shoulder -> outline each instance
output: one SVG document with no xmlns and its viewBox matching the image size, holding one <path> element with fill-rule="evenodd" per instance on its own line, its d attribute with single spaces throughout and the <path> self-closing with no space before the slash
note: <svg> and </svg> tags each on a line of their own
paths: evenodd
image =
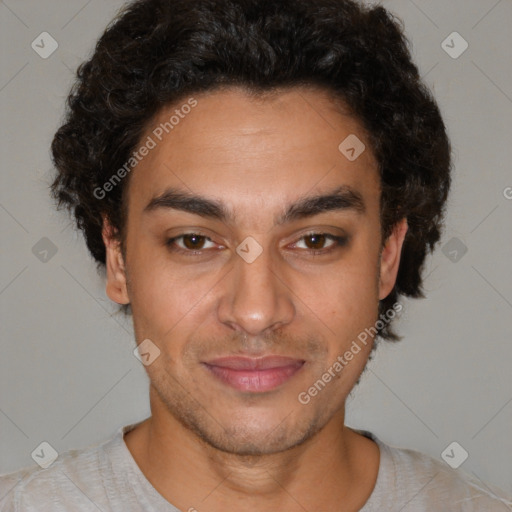
<svg viewBox="0 0 512 512">
<path fill-rule="evenodd" d="M 397 488 L 405 490 L 410 503 L 415 503 L 429 510 L 436 505 L 449 505 L 451 511 L 472 512 L 470 511 L 492 510 L 501 505 L 512 506 L 512 497 L 506 495 L 503 491 L 472 476 L 460 468 L 454 470 L 445 462 L 415 450 L 395 447 L 388 445 L 389 453 L 393 463 Z"/>
<path fill-rule="evenodd" d="M 375 489 L 363 512 L 378 510 L 398 510 L 419 512 L 444 509 L 456 512 L 475 512 L 485 510 L 505 510 L 512 505 L 512 496 L 497 488 L 470 475 L 460 468 L 454 469 L 441 460 L 415 450 L 393 446 L 385 443 L 367 431 L 363 431 L 380 446 L 381 462 Z"/>
<path fill-rule="evenodd" d="M 76 507 L 81 505 L 85 507 L 90 507 L 92 502 L 99 506 L 107 502 L 107 496 L 103 479 L 103 475 L 109 464 L 108 449 L 113 447 L 119 434 L 102 442 L 93 444 L 81 449 L 68 451 L 62 454 L 46 469 L 36 465 L 27 467 L 8 474 L 0 475 L 0 510 L 7 512 L 14 512 L 19 510 L 44 512 L 49 511 L 56 512 L 62 510 L 70 510 L 70 506 Z"/>
</svg>

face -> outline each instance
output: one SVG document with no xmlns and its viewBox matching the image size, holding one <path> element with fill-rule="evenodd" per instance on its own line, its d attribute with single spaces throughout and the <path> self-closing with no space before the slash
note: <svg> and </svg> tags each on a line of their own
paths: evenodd
<svg viewBox="0 0 512 512">
<path fill-rule="evenodd" d="M 278 452 L 300 444 L 343 413 L 345 400 L 364 368 L 371 349 L 370 341 L 340 370 L 333 371 L 333 364 L 349 349 L 360 333 L 377 322 L 379 300 L 389 295 L 395 281 L 406 224 L 401 222 L 382 246 L 379 212 L 380 183 L 377 165 L 360 123 L 319 89 L 288 89 L 262 99 L 251 98 L 238 88 L 194 96 L 194 108 L 183 108 L 187 101 L 160 111 L 141 140 L 144 144 L 149 136 L 156 144 L 131 172 L 127 195 L 126 260 L 111 236 L 108 222 L 104 223 L 104 240 L 107 246 L 107 294 L 117 303 L 131 303 L 137 344 L 148 338 L 161 353 L 146 369 L 154 391 L 151 402 L 153 417 L 174 418 L 215 448 L 237 454 L 258 454 Z M 355 160 L 351 151 L 341 152 L 338 145 L 352 134 L 367 146 Z M 306 402 L 304 394 L 330 369 L 331 379 Z M 171 128 L 161 129 L 174 116 Z"/>
</svg>

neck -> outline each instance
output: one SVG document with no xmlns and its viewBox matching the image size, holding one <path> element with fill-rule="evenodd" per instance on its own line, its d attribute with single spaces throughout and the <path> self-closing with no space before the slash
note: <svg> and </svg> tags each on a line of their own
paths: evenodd
<svg viewBox="0 0 512 512">
<path fill-rule="evenodd" d="M 306 441 L 283 452 L 260 455 L 240 455 L 221 451 L 207 443 L 195 433 L 185 427 L 164 409 L 159 407 L 152 408 L 153 415 L 126 436 L 125 441 L 139 467 L 156 490 L 168 501 L 181 510 L 206 510 L 210 512 L 225 511 L 235 507 L 242 512 L 274 508 L 291 512 L 309 510 L 359 510 L 367 500 L 375 484 L 379 462 L 378 448 L 373 441 L 363 437 L 344 425 L 344 409 L 340 410 L 320 431 Z"/>
</svg>

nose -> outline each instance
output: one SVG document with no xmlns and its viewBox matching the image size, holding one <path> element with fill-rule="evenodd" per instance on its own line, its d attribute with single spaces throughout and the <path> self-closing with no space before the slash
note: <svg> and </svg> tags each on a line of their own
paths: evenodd
<svg viewBox="0 0 512 512">
<path fill-rule="evenodd" d="M 222 295 L 218 305 L 218 315 L 219 321 L 232 328 L 253 336 L 263 335 L 272 330 L 280 328 L 291 322 L 295 314 L 295 308 L 292 298 L 293 294 L 286 285 L 284 276 L 280 275 L 276 259 L 266 247 L 259 256 L 252 262 L 248 262 L 237 254 L 234 255 L 235 261 L 233 270 L 227 274 Z"/>
</svg>

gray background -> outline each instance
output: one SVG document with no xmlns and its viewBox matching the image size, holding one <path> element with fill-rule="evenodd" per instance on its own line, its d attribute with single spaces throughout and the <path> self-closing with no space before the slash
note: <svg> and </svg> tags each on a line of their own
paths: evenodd
<svg viewBox="0 0 512 512">
<path fill-rule="evenodd" d="M 508 0 L 391 0 L 383 3 L 403 19 L 417 63 L 440 103 L 454 147 L 455 169 L 445 233 L 440 246 L 426 264 L 426 300 L 404 300 L 405 310 L 398 327 L 405 339 L 397 345 L 382 344 L 348 403 L 348 425 L 373 431 L 385 442 L 426 452 L 436 458 L 454 440 L 470 453 L 460 468 L 512 493 L 512 380 L 510 366 L 512 355 L 512 287 L 510 265 L 512 258 L 512 201 L 511 148 L 512 91 L 511 52 L 512 1 Z M 30 454 L 43 441 L 48 441 L 59 453 L 105 439 L 121 426 L 149 416 L 148 383 L 143 367 L 132 353 L 134 344 L 130 322 L 123 319 L 105 295 L 103 278 L 98 275 L 80 234 L 75 233 L 66 214 L 54 210 L 47 188 L 52 173 L 48 147 L 63 115 L 63 103 L 77 66 L 91 51 L 96 39 L 123 2 L 108 0 L 7 0 L 0 2 L 1 71 L 0 84 L 2 180 L 0 208 L 2 231 L 0 294 L 2 320 L 0 360 L 0 473 L 34 464 Z M 44 31 L 50 33 L 60 46 L 51 56 L 43 60 L 30 45 Z M 455 30 L 470 44 L 466 52 L 454 60 L 440 45 Z M 45 236 L 58 250 L 41 262 L 40 246 Z M 461 41 L 447 42 L 459 50 Z"/>
</svg>

